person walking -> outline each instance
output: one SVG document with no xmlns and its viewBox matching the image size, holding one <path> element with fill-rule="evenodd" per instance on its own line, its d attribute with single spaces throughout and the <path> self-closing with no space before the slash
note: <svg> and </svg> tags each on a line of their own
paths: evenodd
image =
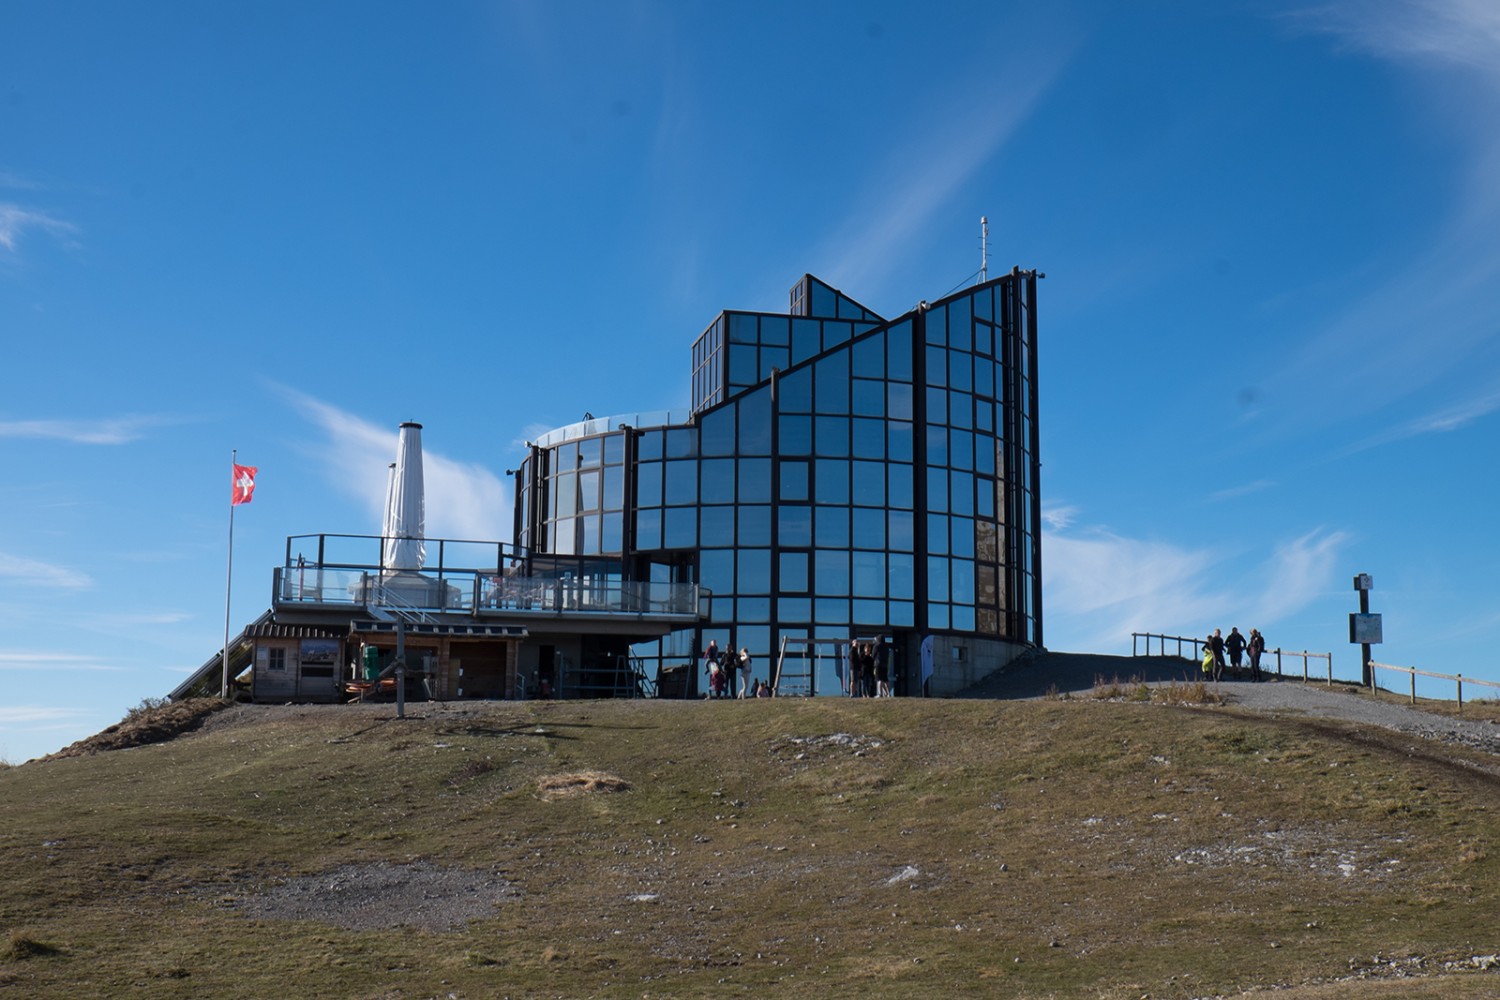
<svg viewBox="0 0 1500 1000">
<path fill-rule="evenodd" d="M 738 655 L 738 664 L 740 680 L 740 685 L 738 695 L 738 699 L 745 699 L 752 696 L 752 659 L 747 647 L 742 647 Z"/>
<path fill-rule="evenodd" d="M 1225 644 L 1220 629 L 1215 628 L 1209 639 L 1209 647 L 1213 656 L 1213 678 L 1216 682 L 1221 679 L 1225 664 L 1224 657 Z"/>
<path fill-rule="evenodd" d="M 1238 631 L 1237 627 L 1232 627 L 1230 635 L 1225 640 L 1225 647 L 1228 653 L 1230 664 L 1237 675 L 1242 665 L 1242 655 L 1246 647 L 1246 640 Z"/>
<path fill-rule="evenodd" d="M 1252 628 L 1247 646 L 1251 668 L 1252 680 L 1258 682 L 1262 680 L 1260 668 L 1260 660 L 1266 645 L 1264 637 L 1257 629 Z"/>
<path fill-rule="evenodd" d="M 1212 649 L 1212 635 L 1204 641 L 1201 667 L 1204 680 L 1209 680 L 1213 677 L 1214 657 Z"/>
</svg>

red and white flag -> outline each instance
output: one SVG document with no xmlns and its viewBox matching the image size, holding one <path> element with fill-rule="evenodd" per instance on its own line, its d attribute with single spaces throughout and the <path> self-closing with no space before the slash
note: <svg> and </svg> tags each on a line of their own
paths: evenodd
<svg viewBox="0 0 1500 1000">
<path fill-rule="evenodd" d="M 233 464 L 231 504 L 233 506 L 251 502 L 255 486 L 256 467 Z"/>
</svg>

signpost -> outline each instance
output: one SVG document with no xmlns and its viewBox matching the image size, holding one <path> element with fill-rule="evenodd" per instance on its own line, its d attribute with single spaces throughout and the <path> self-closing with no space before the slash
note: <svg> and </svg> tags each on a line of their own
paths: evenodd
<svg viewBox="0 0 1500 1000">
<path fill-rule="evenodd" d="M 1371 644 L 1382 644 L 1382 615 L 1369 612 L 1369 592 L 1373 587 L 1373 580 L 1370 574 L 1361 574 L 1354 577 L 1354 589 L 1360 593 L 1360 613 L 1350 613 L 1350 642 L 1361 644 L 1361 656 L 1362 684 L 1374 689 L 1373 669 L 1371 665 Z"/>
</svg>

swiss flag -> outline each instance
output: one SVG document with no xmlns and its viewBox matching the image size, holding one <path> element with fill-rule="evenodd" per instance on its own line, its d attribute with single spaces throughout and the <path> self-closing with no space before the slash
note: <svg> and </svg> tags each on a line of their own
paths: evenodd
<svg viewBox="0 0 1500 1000">
<path fill-rule="evenodd" d="M 238 505 L 251 502 L 255 485 L 256 467 L 233 464 L 231 506 Z"/>
</svg>

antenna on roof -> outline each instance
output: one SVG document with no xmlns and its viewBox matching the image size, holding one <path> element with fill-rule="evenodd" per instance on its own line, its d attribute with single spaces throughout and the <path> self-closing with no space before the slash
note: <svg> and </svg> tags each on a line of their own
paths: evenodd
<svg viewBox="0 0 1500 1000">
<path fill-rule="evenodd" d="M 981 216 L 981 266 L 978 273 L 978 285 L 987 282 L 987 268 L 988 252 L 987 248 L 988 228 L 987 216 Z"/>
</svg>

